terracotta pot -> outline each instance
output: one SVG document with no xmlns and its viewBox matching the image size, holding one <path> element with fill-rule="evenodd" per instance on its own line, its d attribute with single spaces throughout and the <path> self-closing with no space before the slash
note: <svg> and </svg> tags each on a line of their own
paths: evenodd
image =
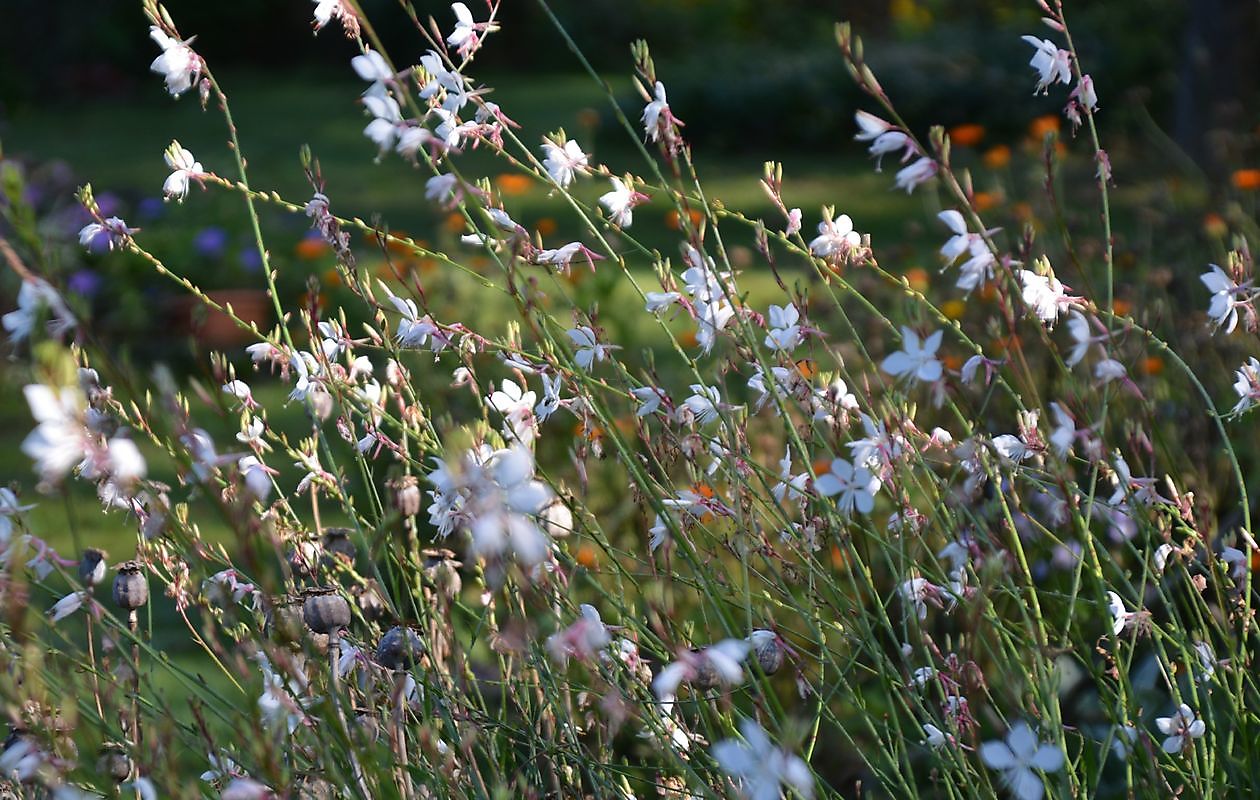
<svg viewBox="0 0 1260 800">
<path fill-rule="evenodd" d="M 175 298 L 174 305 L 175 327 L 183 334 L 195 336 L 202 349 L 227 349 L 241 346 L 253 341 L 254 336 L 247 330 L 240 328 L 234 320 L 226 314 L 206 305 L 197 297 L 186 295 Z M 205 292 L 210 299 L 222 306 L 230 306 L 234 314 L 243 321 L 254 324 L 261 330 L 265 330 L 272 318 L 272 305 L 266 291 L 258 289 L 225 289 Z"/>
</svg>

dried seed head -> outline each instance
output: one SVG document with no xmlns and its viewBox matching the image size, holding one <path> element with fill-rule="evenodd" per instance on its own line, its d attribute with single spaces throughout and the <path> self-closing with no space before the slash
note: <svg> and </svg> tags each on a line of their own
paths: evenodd
<svg viewBox="0 0 1260 800">
<path fill-rule="evenodd" d="M 307 631 L 303 618 L 301 597 L 283 596 L 272 600 L 266 619 L 266 631 L 278 644 L 289 645 L 299 645 Z"/>
<path fill-rule="evenodd" d="M 316 633 L 332 635 L 349 626 L 351 619 L 351 609 L 346 599 L 335 590 L 330 588 L 308 590 L 304 593 L 303 618 L 307 626 Z"/>
<path fill-rule="evenodd" d="M 383 635 L 376 651 L 376 661 L 382 666 L 391 670 L 407 670 L 414 666 L 420 654 L 425 651 L 420 638 L 412 629 L 396 625 Z"/>
<path fill-rule="evenodd" d="M 143 571 L 143 565 L 138 561 L 127 561 L 117 566 L 117 573 L 113 585 L 113 600 L 121 609 L 134 610 L 141 608 L 149 601 L 149 589 L 147 579 Z"/>
<path fill-rule="evenodd" d="M 369 579 L 365 583 L 352 586 L 351 593 L 364 618 L 373 621 L 381 619 L 385 613 L 387 604 L 379 585 L 374 579 Z"/>
<path fill-rule="evenodd" d="M 773 631 L 764 629 L 753 630 L 749 638 L 756 659 L 761 669 L 765 674 L 770 675 L 781 669 L 784 663 L 786 652 L 778 634 Z"/>
<path fill-rule="evenodd" d="M 131 773 L 132 764 L 131 760 L 126 754 L 123 746 L 115 743 L 106 743 L 102 749 L 97 765 L 98 772 L 109 777 L 118 783 L 125 781 Z"/>
<path fill-rule="evenodd" d="M 80 580 L 86 587 L 91 588 L 100 584 L 104 579 L 107 569 L 106 560 L 108 556 L 106 552 L 96 548 L 86 548 L 84 552 L 78 568 L 78 573 Z"/>
<path fill-rule="evenodd" d="M 437 592 L 449 598 L 453 598 L 460 594 L 462 587 L 462 579 L 458 570 L 462 563 L 455 558 L 455 553 L 445 549 L 427 549 L 422 552 L 426 559 L 424 570 L 424 576 Z"/>
<path fill-rule="evenodd" d="M 394 507 L 404 517 L 414 516 L 420 512 L 423 498 L 418 479 L 412 475 L 403 475 L 396 479 L 392 483 Z"/>
</svg>

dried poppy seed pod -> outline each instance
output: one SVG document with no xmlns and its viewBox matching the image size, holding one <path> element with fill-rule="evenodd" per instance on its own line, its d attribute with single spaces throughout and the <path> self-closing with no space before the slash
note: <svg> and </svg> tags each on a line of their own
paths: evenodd
<svg viewBox="0 0 1260 800">
<path fill-rule="evenodd" d="M 115 604 L 121 608 L 133 611 L 142 607 L 149 601 L 149 589 L 147 579 L 143 572 L 143 565 L 138 561 L 133 560 L 117 565 L 117 573 L 113 585 L 113 599 Z"/>
<path fill-rule="evenodd" d="M 106 561 L 107 555 L 105 551 L 95 548 L 86 548 L 84 552 L 78 567 L 78 575 L 82 583 L 89 588 L 99 585 L 104 579 L 107 569 Z"/>
<path fill-rule="evenodd" d="M 316 633 L 332 635 L 349 626 L 351 619 L 351 610 L 348 601 L 332 588 L 310 590 L 306 593 L 303 608 L 303 618 L 307 626 Z"/>
<path fill-rule="evenodd" d="M 267 631 L 277 643 L 287 645 L 299 645 L 307 631 L 303 618 L 301 598 L 293 596 L 283 596 L 273 599 L 266 618 Z"/>
<path fill-rule="evenodd" d="M 103 746 L 97 765 L 98 772 L 107 776 L 118 783 L 125 781 L 131 773 L 132 764 L 131 760 L 126 754 L 123 746 L 115 743 L 108 743 Z"/>
<path fill-rule="evenodd" d="M 376 651 L 376 661 L 385 668 L 396 671 L 410 669 L 424 650 L 420 637 L 411 629 L 396 625 L 383 635 Z"/>
<path fill-rule="evenodd" d="M 786 652 L 778 634 L 773 631 L 764 629 L 758 629 L 753 631 L 749 638 L 753 653 L 761 670 L 768 675 L 774 674 L 784 665 Z"/>
<path fill-rule="evenodd" d="M 326 528 L 321 543 L 325 558 L 343 559 L 353 564 L 357 554 L 357 549 L 351 538 L 352 528 L 334 527 Z"/>
<path fill-rule="evenodd" d="M 361 613 L 365 619 L 373 621 L 381 619 L 384 615 L 386 610 L 386 601 L 382 592 L 377 583 L 374 579 L 369 579 L 363 584 L 357 584 L 351 588 L 351 593 Z"/>
</svg>

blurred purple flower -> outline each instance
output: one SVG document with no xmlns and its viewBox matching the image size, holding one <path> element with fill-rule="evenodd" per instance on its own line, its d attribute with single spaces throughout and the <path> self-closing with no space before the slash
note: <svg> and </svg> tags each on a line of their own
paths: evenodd
<svg viewBox="0 0 1260 800">
<path fill-rule="evenodd" d="M 122 205 L 121 199 L 118 195 L 111 192 L 104 192 L 95 197 L 99 213 L 103 217 L 115 216 L 120 212 Z"/>
<path fill-rule="evenodd" d="M 138 202 L 137 211 L 139 217 L 144 220 L 151 221 L 160 218 L 164 212 L 165 204 L 160 197 L 145 197 Z"/>
<path fill-rule="evenodd" d="M 103 281 L 102 277 L 94 271 L 89 269 L 80 269 L 71 275 L 67 283 L 67 287 L 70 293 L 90 298 L 94 297 L 100 289 Z M 98 235 L 92 242 L 92 246 L 94 253 L 98 246 L 103 250 L 107 249 L 107 236 Z"/>
<path fill-rule="evenodd" d="M 254 245 L 247 245 L 240 250 L 238 256 L 240 262 L 243 268 L 249 272 L 257 272 L 261 270 L 262 266 L 261 256 L 257 249 Z"/>
<path fill-rule="evenodd" d="M 195 236 L 193 242 L 194 247 L 198 254 L 205 258 L 216 260 L 223 256 L 227 246 L 229 238 L 227 232 L 221 228 L 212 226 L 201 229 Z"/>
</svg>

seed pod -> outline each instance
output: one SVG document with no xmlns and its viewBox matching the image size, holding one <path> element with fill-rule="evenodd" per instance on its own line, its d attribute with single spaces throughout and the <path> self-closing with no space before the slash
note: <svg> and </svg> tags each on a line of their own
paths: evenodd
<svg viewBox="0 0 1260 800">
<path fill-rule="evenodd" d="M 422 503 L 422 494 L 417 477 L 410 475 L 403 475 L 394 480 L 391 485 L 393 492 L 394 507 L 404 517 L 414 516 L 419 513 Z"/>
<path fill-rule="evenodd" d="M 365 619 L 374 621 L 382 618 L 386 610 L 386 602 L 377 582 L 373 579 L 368 579 L 365 583 L 354 585 L 351 589 L 351 593 L 361 613 Z"/>
<path fill-rule="evenodd" d="M 332 635 L 349 626 L 351 619 L 351 610 L 348 601 L 332 588 L 310 590 L 304 594 L 303 618 L 307 626 L 316 633 Z"/>
<path fill-rule="evenodd" d="M 322 545 L 325 559 L 342 559 L 350 563 L 354 563 L 357 553 L 356 547 L 351 539 L 352 529 L 340 527 L 326 528 L 322 541 Z"/>
<path fill-rule="evenodd" d="M 387 669 L 398 671 L 410 669 L 424 650 L 420 637 L 411 629 L 396 625 L 383 635 L 376 651 L 376 661 Z"/>
<path fill-rule="evenodd" d="M 697 689 L 714 689 L 722 685 L 721 677 L 709 658 L 701 655 L 698 659 L 695 675 L 691 682 L 692 686 Z M 701 654 L 700 650 L 692 650 L 693 654 Z"/>
<path fill-rule="evenodd" d="M 100 584 L 104 579 L 107 569 L 106 561 L 107 555 L 105 551 L 95 548 L 86 548 L 83 553 L 78 569 L 78 573 L 80 580 L 86 587 L 91 588 Z"/>
<path fill-rule="evenodd" d="M 764 629 L 753 630 L 749 638 L 756 659 L 762 671 L 768 675 L 774 674 L 783 666 L 786 653 L 779 636 L 775 632 Z"/>
<path fill-rule="evenodd" d="M 134 610 L 141 608 L 149 601 L 149 589 L 147 579 L 143 572 L 143 565 L 138 561 L 133 560 L 117 565 L 117 573 L 113 585 L 113 600 L 121 609 Z"/>
<path fill-rule="evenodd" d="M 307 631 L 303 618 L 301 598 L 293 596 L 281 596 L 272 601 L 266 617 L 267 631 L 277 643 L 285 645 L 299 645 Z"/>
<path fill-rule="evenodd" d="M 458 570 L 463 563 L 455 559 L 455 553 L 446 549 L 427 549 L 422 552 L 426 559 L 424 570 L 424 576 L 437 592 L 449 598 L 453 598 L 460 594 L 462 587 L 462 579 Z"/>
<path fill-rule="evenodd" d="M 108 743 L 103 746 L 97 765 L 98 772 L 107 776 L 119 783 L 125 781 L 131 773 L 132 763 L 121 745 L 114 743 Z"/>
</svg>

